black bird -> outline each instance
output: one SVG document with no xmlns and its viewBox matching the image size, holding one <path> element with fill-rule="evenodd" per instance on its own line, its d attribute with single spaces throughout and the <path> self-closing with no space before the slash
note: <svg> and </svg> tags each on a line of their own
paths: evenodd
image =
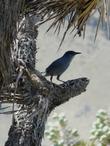
<svg viewBox="0 0 110 146">
<path fill-rule="evenodd" d="M 60 80 L 60 76 L 64 73 L 69 66 L 71 62 L 75 55 L 80 54 L 82 54 L 80 52 L 70 51 L 66 51 L 68 52 L 64 52 L 66 53 L 60 58 L 51 63 L 46 69 L 45 74 L 46 72 L 45 76 L 50 76 L 51 83 L 52 81 L 53 76 L 57 76 L 57 80 L 62 81 L 62 82 L 64 81 Z"/>
</svg>

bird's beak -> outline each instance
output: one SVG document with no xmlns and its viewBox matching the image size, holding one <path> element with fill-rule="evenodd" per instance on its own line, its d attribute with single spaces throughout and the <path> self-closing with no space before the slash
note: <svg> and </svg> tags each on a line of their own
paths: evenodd
<svg viewBox="0 0 110 146">
<path fill-rule="evenodd" d="M 80 52 L 76 52 L 76 54 L 83 54 Z"/>
</svg>

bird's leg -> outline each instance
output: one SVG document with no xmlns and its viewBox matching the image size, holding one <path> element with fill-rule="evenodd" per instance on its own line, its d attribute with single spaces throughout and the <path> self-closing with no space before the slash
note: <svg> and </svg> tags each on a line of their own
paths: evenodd
<svg viewBox="0 0 110 146">
<path fill-rule="evenodd" d="M 60 79 L 60 75 L 58 75 L 57 78 L 58 81 L 60 81 L 64 83 L 66 81 L 64 81 Z"/>
<path fill-rule="evenodd" d="M 53 76 L 50 76 L 50 80 L 52 83 Z"/>
</svg>

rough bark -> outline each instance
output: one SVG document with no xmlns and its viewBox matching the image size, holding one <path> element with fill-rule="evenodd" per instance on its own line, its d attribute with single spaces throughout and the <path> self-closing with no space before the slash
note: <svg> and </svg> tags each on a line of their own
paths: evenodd
<svg viewBox="0 0 110 146">
<path fill-rule="evenodd" d="M 22 13 L 23 4 L 24 0 L 6 0 L 0 0 L 0 88 L 2 87 L 3 83 L 9 81 L 10 76 L 12 67 L 11 64 L 11 49 L 9 48 L 12 48 L 14 40 L 16 39 L 17 29 L 17 22 L 19 18 L 21 11 Z"/>
<path fill-rule="evenodd" d="M 2 102 L 7 100 L 7 98 L 11 99 L 7 101 L 9 101 L 13 103 L 13 99 L 14 97 L 14 102 L 20 104 L 20 106 L 18 110 L 14 115 L 14 120 L 12 125 L 10 128 L 8 135 L 8 139 L 6 143 L 5 142 L 5 146 L 41 146 L 41 142 L 44 135 L 45 125 L 48 117 L 52 110 L 58 106 L 69 100 L 69 99 L 81 94 L 82 92 L 86 91 L 86 87 L 90 81 L 86 78 L 81 78 L 73 80 L 66 81 L 65 83 L 58 85 L 50 82 L 43 76 L 42 76 L 40 72 L 35 69 L 35 58 L 37 50 L 36 43 L 36 38 L 38 34 L 37 29 L 36 23 L 35 19 L 36 15 L 26 15 L 25 19 L 27 20 L 23 23 L 26 23 L 25 27 L 21 30 L 20 35 L 18 35 L 18 49 L 16 45 L 16 48 L 14 54 L 13 60 L 14 68 L 16 76 L 14 74 L 15 80 L 19 79 L 17 83 L 17 89 L 16 86 L 16 80 L 14 86 L 15 87 L 11 86 L 10 87 L 11 92 L 13 92 L 13 97 L 12 96 L 11 98 L 7 92 L 7 97 L 6 94 L 5 89 L 2 91 L 1 96 Z M 20 74 L 21 76 L 18 75 Z M 16 94 L 15 92 L 16 89 Z"/>
</svg>

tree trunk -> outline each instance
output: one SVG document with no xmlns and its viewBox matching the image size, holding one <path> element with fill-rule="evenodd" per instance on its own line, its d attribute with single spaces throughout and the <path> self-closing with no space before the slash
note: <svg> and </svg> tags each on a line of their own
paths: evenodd
<svg viewBox="0 0 110 146">
<path fill-rule="evenodd" d="M 13 121 L 8 134 L 8 139 L 5 144 L 5 146 L 41 146 L 41 142 L 44 135 L 45 125 L 48 117 L 54 108 L 68 101 L 69 99 L 78 95 L 85 91 L 89 81 L 87 78 L 81 78 L 73 80 L 68 81 L 63 84 L 57 85 L 50 82 L 44 77 L 35 69 L 36 56 L 37 50 L 36 44 L 36 40 L 38 33 L 36 22 L 41 20 L 41 17 L 38 17 L 38 14 L 25 14 L 25 19 L 21 22 L 18 22 L 20 15 L 25 12 L 24 2 L 32 2 L 27 0 L 0 0 L 0 101 L 3 103 L 13 103 L 13 108 L 12 112 L 14 112 L 14 103 L 20 104 L 18 110 L 13 116 Z M 7 86 L 3 86 L 3 82 L 8 79 Z M 17 24 L 21 23 L 21 28 L 17 29 Z M 16 38 L 17 32 L 18 33 L 17 40 Z M 17 45 L 14 47 L 13 46 L 13 44 Z"/>
<path fill-rule="evenodd" d="M 19 78 L 17 88 L 16 93 L 14 97 L 16 103 L 20 103 L 20 106 L 18 111 L 14 116 L 14 120 L 12 125 L 10 128 L 8 135 L 8 139 L 6 143 L 5 142 L 5 146 L 41 146 L 41 142 L 44 135 L 45 126 L 47 119 L 49 115 L 53 110 L 53 109 L 62 104 L 68 101 L 69 99 L 81 94 L 82 92 L 86 91 L 86 87 L 90 81 L 86 78 L 81 78 L 73 80 L 68 81 L 63 84 L 58 85 L 50 82 L 38 72 L 35 68 L 35 62 L 37 49 L 36 46 L 36 38 L 38 34 L 37 28 L 35 19 L 36 20 L 38 20 L 38 16 L 36 19 L 36 15 L 26 15 L 25 20 L 24 26 L 21 30 L 20 34 L 18 38 L 18 50 L 16 46 L 13 59 L 15 65 L 14 68 L 18 68 L 22 70 L 23 74 L 19 77 L 19 71 L 16 78 Z M 3 100 L 7 97 L 2 96 Z M 16 96 L 19 95 L 19 98 Z"/>
<path fill-rule="evenodd" d="M 11 64 L 11 49 L 13 45 L 13 41 L 16 39 L 17 29 L 17 22 L 21 12 L 22 12 L 22 8 L 23 6 L 24 0 L 0 0 L 0 90 L 2 86 L 2 84 L 7 82 L 9 81 L 12 67 Z"/>
</svg>

